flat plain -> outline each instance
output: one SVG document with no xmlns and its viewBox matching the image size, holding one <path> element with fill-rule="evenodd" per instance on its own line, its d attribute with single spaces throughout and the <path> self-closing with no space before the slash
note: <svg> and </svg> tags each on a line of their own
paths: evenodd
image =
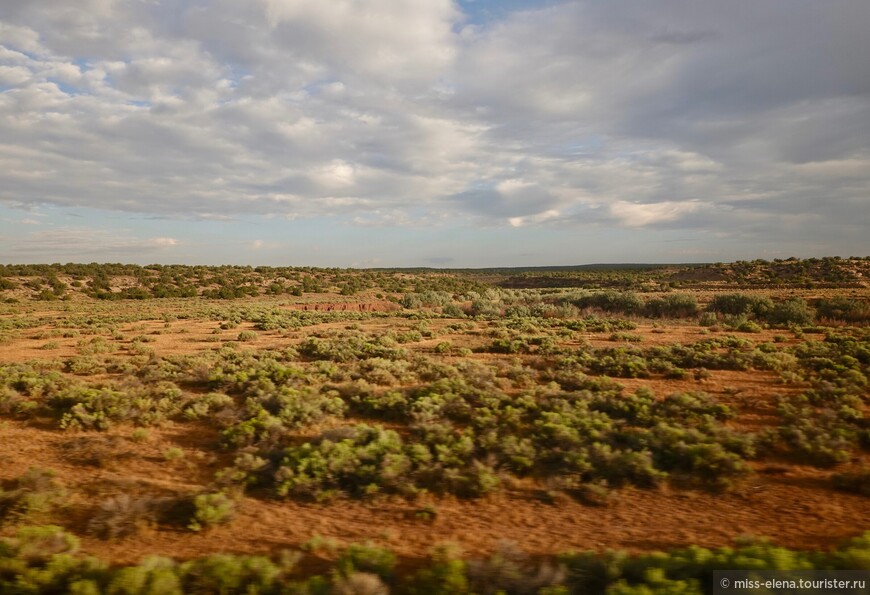
<svg viewBox="0 0 870 595">
<path fill-rule="evenodd" d="M 33 582 L 35 592 L 77 581 L 111 592 L 148 592 L 156 568 L 171 568 L 180 592 L 213 592 L 195 581 L 218 580 L 204 570 L 217 554 L 233 554 L 233 584 L 250 592 L 366 592 L 361 585 L 404 592 L 594 592 L 656 584 L 623 560 L 621 570 L 591 586 L 570 570 L 617 549 L 655 568 L 655 553 L 699 546 L 723 556 L 730 546 L 785 548 L 794 559 L 838 550 L 870 529 L 870 424 L 867 419 L 870 360 L 870 260 L 834 258 L 702 265 L 463 271 L 93 265 L 0 266 L 0 537 L 5 538 L 0 575 Z M 77 562 L 46 583 L 28 573 L 64 554 Z M 117 588 L 117 572 L 126 567 L 146 576 L 135 590 Z M 249 570 L 251 559 L 264 560 L 275 572 Z M 684 571 L 661 580 L 702 580 Z M 22 563 L 29 542 L 43 551 Z M 462 577 L 431 578 L 441 567 Z M 589 550 L 593 559 L 564 554 Z"/>
</svg>

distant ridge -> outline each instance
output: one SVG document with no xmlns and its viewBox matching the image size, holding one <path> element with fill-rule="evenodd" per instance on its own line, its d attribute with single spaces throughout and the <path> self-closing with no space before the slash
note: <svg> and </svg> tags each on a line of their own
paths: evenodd
<svg viewBox="0 0 870 595">
<path fill-rule="evenodd" d="M 593 264 L 570 265 L 529 266 L 511 267 L 464 267 L 460 268 L 442 267 L 373 267 L 365 270 L 380 271 L 413 272 L 463 272 L 496 273 L 549 272 L 567 272 L 583 270 L 647 270 L 659 268 L 680 267 L 696 267 L 705 266 L 710 263 L 668 263 L 664 264 L 642 263 L 595 263 Z"/>
</svg>

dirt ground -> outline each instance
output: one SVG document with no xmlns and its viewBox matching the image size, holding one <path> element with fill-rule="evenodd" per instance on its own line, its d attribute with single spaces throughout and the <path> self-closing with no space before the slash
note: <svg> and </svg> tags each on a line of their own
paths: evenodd
<svg viewBox="0 0 870 595">
<path fill-rule="evenodd" d="M 192 493 L 209 484 L 225 460 L 217 447 L 218 432 L 207 424 L 173 423 L 147 430 L 147 438 L 137 437 L 132 427 L 118 426 L 105 433 L 61 431 L 47 422 L 22 421 L 0 417 L 0 481 L 8 481 L 34 466 L 53 469 L 72 494 L 65 523 L 82 537 L 83 551 L 116 563 L 134 563 L 153 553 L 185 559 L 212 552 L 273 553 L 322 535 L 342 543 L 374 541 L 410 558 L 421 557 L 437 542 L 455 542 L 470 556 L 492 551 L 500 540 L 511 540 L 530 553 L 615 549 L 645 551 L 691 545 L 724 546 L 744 536 L 765 537 L 778 544 L 798 548 L 825 548 L 870 529 L 870 508 L 866 497 L 834 491 L 827 480 L 832 471 L 790 462 L 756 465 L 755 472 L 727 493 L 672 487 L 656 489 L 625 488 L 613 491 L 604 506 L 589 506 L 526 481 L 506 478 L 501 493 L 478 500 L 427 497 L 414 501 L 388 496 L 369 501 L 339 499 L 323 505 L 250 496 L 242 498 L 234 522 L 199 534 L 172 529 L 148 530 L 130 538 L 106 541 L 87 535 L 87 518 L 101 499 L 119 493 Z M 712 371 L 705 380 L 619 379 L 629 392 L 646 385 L 659 395 L 692 390 L 707 391 L 740 412 L 730 424 L 757 431 L 773 424 L 776 396 L 800 389 L 783 385 L 774 372 Z M 207 351 L 253 327 L 249 322 L 221 331 L 219 321 L 202 319 L 162 320 L 157 309 L 150 318 L 118 324 L 121 340 L 109 340 L 115 355 L 126 356 L 135 337 L 148 337 L 142 345 L 158 356 Z M 10 333 L 0 347 L 0 362 L 21 362 L 36 359 L 61 359 L 77 355 L 88 336 L 48 336 L 69 313 L 46 305 L 26 314 L 39 323 Z M 694 342 L 713 335 L 693 322 L 642 323 L 631 333 L 641 335 L 640 347 Z M 292 331 L 260 331 L 244 348 L 264 349 L 292 345 L 314 332 L 345 328 L 353 322 L 323 324 Z M 357 302 L 289 303 L 285 300 L 262 300 L 266 305 L 313 311 L 390 312 L 396 304 L 373 300 Z M 482 337 L 457 333 L 444 333 L 408 346 L 424 351 L 447 339 L 458 347 L 483 343 Z M 415 323 L 406 319 L 376 318 L 358 323 L 364 331 L 407 330 Z M 610 333 L 582 333 L 581 339 L 596 347 L 623 345 L 609 339 Z M 782 334 L 787 345 L 797 339 L 780 330 L 742 336 L 760 344 Z M 414 514 L 428 504 L 436 514 L 427 521 Z M 184 455 L 168 462 L 166 450 L 179 447 Z M 429 325 L 440 332 L 450 321 L 434 320 Z M 173 301 L 163 313 L 178 313 L 184 309 Z M 119 311 L 134 309 L 136 304 L 123 303 Z M 105 310 L 94 307 L 93 316 L 102 316 Z M 12 527 L 0 527 L 0 534 L 10 533 Z M 88 303 L 76 305 L 87 313 Z"/>
<path fill-rule="evenodd" d="M 244 497 L 234 523 L 199 534 L 172 530 L 146 531 L 128 539 L 105 541 L 86 535 L 86 514 L 68 517 L 70 528 L 83 535 L 83 550 L 118 563 L 133 563 L 154 554 L 188 558 L 214 552 L 271 553 L 299 545 L 318 535 L 343 543 L 370 541 L 389 546 L 405 557 L 423 556 L 434 543 L 456 542 L 469 554 L 479 555 L 493 550 L 500 540 L 514 541 L 530 552 L 545 553 L 592 549 L 656 550 L 689 545 L 723 546 L 742 536 L 766 537 L 779 544 L 797 548 L 827 548 L 870 527 L 870 510 L 865 497 L 832 491 L 824 482 L 829 472 L 806 466 L 793 465 L 761 466 L 734 490 L 723 493 L 676 488 L 648 489 L 627 488 L 614 491 L 605 506 L 587 506 L 566 497 L 549 498 L 541 487 L 519 480 L 508 481 L 503 492 L 480 500 L 425 498 L 418 501 L 389 497 L 368 501 L 341 499 L 325 504 Z M 35 463 L 54 470 L 75 496 L 69 510 L 86 512 L 103 498 L 125 491 L 134 493 L 191 492 L 208 483 L 219 462 L 213 449 L 218 436 L 208 427 L 185 424 L 150 431 L 146 442 L 133 441 L 131 428 L 118 428 L 102 434 L 63 432 L 5 420 L 0 431 L 4 446 L 0 461 L 4 480 L 19 475 Z M 433 521 L 418 519 L 414 514 L 428 503 L 437 511 Z M 179 460 L 167 462 L 162 454 L 172 446 L 185 452 Z"/>
</svg>

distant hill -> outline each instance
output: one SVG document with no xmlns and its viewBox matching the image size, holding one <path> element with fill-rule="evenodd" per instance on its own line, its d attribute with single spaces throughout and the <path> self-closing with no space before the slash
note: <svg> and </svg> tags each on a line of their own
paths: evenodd
<svg viewBox="0 0 870 595">
<path fill-rule="evenodd" d="M 342 268 L 160 265 L 89 264 L 0 265 L 0 298 L 8 300 L 27 299 L 51 300 L 84 297 L 103 299 L 134 299 L 199 297 L 225 299 L 235 299 L 259 295 L 330 293 L 349 295 L 367 291 L 395 296 L 410 292 L 443 291 L 453 293 L 482 292 L 489 288 L 524 289 L 576 288 L 657 291 L 676 289 L 813 288 L 861 288 L 870 286 L 870 257 L 854 258 L 827 257 L 803 259 L 739 261 L 731 263 L 653 264 L 637 263 L 609 263 L 553 266 L 446 269 L 424 267 L 410 268 L 347 269 Z"/>
</svg>

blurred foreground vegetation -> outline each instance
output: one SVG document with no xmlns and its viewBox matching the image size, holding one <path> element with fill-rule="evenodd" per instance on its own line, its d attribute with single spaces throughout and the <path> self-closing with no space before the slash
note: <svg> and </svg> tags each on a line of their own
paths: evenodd
<svg viewBox="0 0 870 595">
<path fill-rule="evenodd" d="M 174 595 L 188 593 L 221 593 L 325 595 L 386 595 L 390 593 L 422 595 L 504 594 L 509 595 L 605 594 L 609 595 L 696 594 L 713 593 L 713 571 L 722 569 L 760 571 L 870 569 L 870 532 L 828 552 L 801 552 L 774 546 L 763 541 L 716 549 L 696 547 L 638 555 L 621 552 L 583 552 L 543 558 L 530 556 L 507 542 L 485 559 L 463 558 L 460 551 L 449 545 L 436 546 L 427 559 L 402 564 L 393 552 L 366 543 L 339 548 L 325 540 L 313 540 L 300 550 L 286 550 L 276 557 L 215 555 L 179 562 L 163 557 L 151 557 L 135 566 L 110 566 L 98 559 L 77 554 L 79 540 L 56 526 L 22 527 L 14 537 L 0 540 L 0 592 L 14 594 L 65 593 L 78 595 L 121 594 Z M 328 568 L 314 576 L 304 568 Z"/>
</svg>

